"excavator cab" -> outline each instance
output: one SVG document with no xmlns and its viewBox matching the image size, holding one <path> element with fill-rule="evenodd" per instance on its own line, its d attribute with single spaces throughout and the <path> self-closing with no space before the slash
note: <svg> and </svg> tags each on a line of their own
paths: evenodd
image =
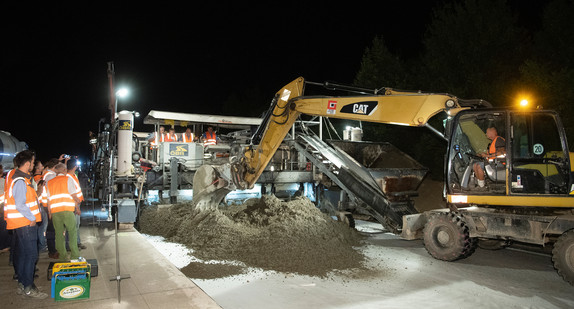
<svg viewBox="0 0 574 309">
<path fill-rule="evenodd" d="M 550 195 L 559 194 L 568 195 L 572 189 L 570 157 L 564 132 L 559 118 L 554 112 L 541 110 L 525 111 L 517 110 L 473 109 L 460 112 L 452 119 L 449 127 L 450 139 L 446 173 L 449 194 L 480 195 L 500 195 L 505 196 L 531 194 L 539 194 Z M 504 139 L 505 152 L 494 157 L 485 158 L 478 155 L 487 151 L 492 141 L 485 135 L 488 128 L 495 128 L 499 136 Z M 479 164 L 485 169 L 487 190 L 478 190 L 473 169 L 474 164 Z"/>
<path fill-rule="evenodd" d="M 506 141 L 506 127 L 503 113 L 494 112 L 490 113 L 478 112 L 480 113 L 468 113 L 455 118 L 455 123 L 452 141 L 453 153 L 454 157 L 452 159 L 453 168 L 451 172 L 452 182 L 450 182 L 452 189 L 466 191 L 475 189 L 476 185 L 476 181 L 474 173 L 475 166 L 478 166 L 484 170 L 485 180 L 486 178 L 491 185 L 502 184 L 498 189 L 504 189 L 504 184 L 506 180 L 506 154 L 502 152 L 499 156 L 485 157 L 480 155 L 487 153 L 490 145 L 492 141 L 487 137 L 487 130 L 494 130 L 501 140 L 497 144 Z"/>
</svg>

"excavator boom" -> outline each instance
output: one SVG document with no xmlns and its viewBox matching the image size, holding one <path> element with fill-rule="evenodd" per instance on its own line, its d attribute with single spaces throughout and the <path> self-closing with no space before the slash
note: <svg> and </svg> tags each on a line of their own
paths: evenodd
<svg viewBox="0 0 574 309">
<path fill-rule="evenodd" d="M 339 97 L 317 96 L 304 96 L 305 79 L 300 77 L 288 84 L 276 93 L 273 102 L 258 131 L 260 137 L 253 140 L 254 145 L 247 147 L 242 156 L 233 159 L 227 167 L 214 169 L 209 167 L 209 172 L 195 174 L 204 178 L 208 175 L 214 175 L 223 179 L 194 179 L 194 201 L 197 207 L 204 208 L 213 206 L 214 201 L 213 197 L 217 192 L 224 192 L 224 190 L 252 188 L 263 172 L 294 123 L 298 118 L 300 114 L 361 121 L 408 126 L 425 126 L 431 117 L 443 111 L 453 115 L 459 111 L 468 108 L 460 106 L 456 97 L 446 94 L 437 94 L 401 92 L 395 92 L 389 89 L 383 95 Z M 225 196 L 225 194 L 218 193 L 217 196 Z M 220 185 L 226 183 L 225 188 Z"/>
</svg>

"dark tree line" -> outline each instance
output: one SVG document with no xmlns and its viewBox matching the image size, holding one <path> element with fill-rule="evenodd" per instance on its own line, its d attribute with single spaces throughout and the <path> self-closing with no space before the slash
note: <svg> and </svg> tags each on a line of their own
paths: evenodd
<svg viewBox="0 0 574 309">
<path fill-rule="evenodd" d="M 574 79 L 574 28 L 570 18 L 574 13 L 573 0 L 551 0 L 545 5 L 539 29 L 530 29 L 519 24 L 517 15 L 507 1 L 487 0 L 450 1 L 435 9 L 423 39 L 424 51 L 414 59 L 404 59 L 390 52 L 381 36 L 376 37 L 365 51 L 361 63 L 361 67 L 355 78 L 355 84 L 375 88 L 383 86 L 400 89 L 425 91 L 439 93 L 450 93 L 460 98 L 487 100 L 496 107 L 513 106 L 526 95 L 532 105 L 557 110 L 563 118 L 568 137 L 574 138 L 574 90 L 572 83 Z M 366 139 L 382 136 L 429 168 L 434 177 L 442 177 L 445 143 L 424 128 L 406 128 L 364 124 Z M 439 121 L 431 124 L 436 127 L 442 125 Z M 570 143 L 570 149 L 574 149 L 574 139 Z"/>
</svg>

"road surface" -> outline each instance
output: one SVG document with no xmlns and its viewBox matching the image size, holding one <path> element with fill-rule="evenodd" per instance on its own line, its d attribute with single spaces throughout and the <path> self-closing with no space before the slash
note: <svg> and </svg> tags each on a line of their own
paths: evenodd
<svg viewBox="0 0 574 309">
<path fill-rule="evenodd" d="M 574 288 L 560 278 L 552 266 L 551 257 L 543 250 L 529 250 L 514 246 L 503 250 L 491 251 L 478 248 L 472 256 L 455 262 L 445 262 L 434 259 L 426 251 L 421 240 L 407 241 L 381 230 L 379 224 L 357 220 L 357 228 L 369 236 L 363 249 L 374 271 L 350 272 L 346 274 L 335 274 L 327 278 L 308 277 L 253 269 L 248 274 L 209 280 L 191 279 L 223 308 L 417 308 L 421 307 L 428 308 L 574 308 Z M 178 259 L 178 254 L 162 248 L 163 253 L 173 261 Z"/>
</svg>

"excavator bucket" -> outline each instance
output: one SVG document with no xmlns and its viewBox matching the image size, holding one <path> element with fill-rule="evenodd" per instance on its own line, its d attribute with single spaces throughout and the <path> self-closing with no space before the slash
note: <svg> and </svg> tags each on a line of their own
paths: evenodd
<svg viewBox="0 0 574 309">
<path fill-rule="evenodd" d="M 196 172 L 193 179 L 193 196 L 192 200 L 195 207 L 201 210 L 216 209 L 219 204 L 231 190 L 227 188 L 228 181 L 221 177 L 221 175 L 217 168 L 211 165 L 202 165 Z"/>
</svg>

